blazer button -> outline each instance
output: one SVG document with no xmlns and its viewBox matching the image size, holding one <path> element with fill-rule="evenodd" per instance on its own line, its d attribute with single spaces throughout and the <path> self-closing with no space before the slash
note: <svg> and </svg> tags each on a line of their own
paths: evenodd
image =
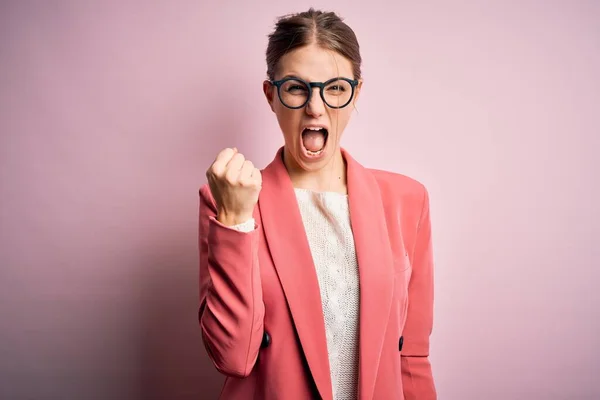
<svg viewBox="0 0 600 400">
<path fill-rule="evenodd" d="M 265 348 L 268 347 L 271 343 L 271 338 L 268 332 L 266 331 L 264 331 L 264 332 L 261 344 L 261 348 Z"/>
<path fill-rule="evenodd" d="M 399 350 L 401 353 L 403 346 L 403 342 L 404 340 L 402 335 L 399 340 Z"/>
</svg>

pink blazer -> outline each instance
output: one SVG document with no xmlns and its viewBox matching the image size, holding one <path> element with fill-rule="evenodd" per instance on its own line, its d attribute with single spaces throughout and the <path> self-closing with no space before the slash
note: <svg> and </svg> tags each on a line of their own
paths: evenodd
<svg viewBox="0 0 600 400">
<path fill-rule="evenodd" d="M 244 233 L 224 226 L 215 219 L 216 208 L 208 186 L 200 188 L 199 250 L 200 254 L 200 302 L 199 319 L 204 345 L 217 370 L 226 376 L 220 399 L 333 399 L 323 315 L 317 278 L 292 184 L 281 158 L 282 147 L 272 162 L 262 171 L 263 185 L 254 214 L 256 224 L 254 232 Z M 428 192 L 421 183 L 402 175 L 363 167 L 342 149 L 347 165 L 347 178 L 350 214 L 359 266 L 360 297 L 359 346 L 359 399 L 382 399 L 431 400 L 437 397 L 428 356 L 433 310 L 433 265 Z"/>
</svg>

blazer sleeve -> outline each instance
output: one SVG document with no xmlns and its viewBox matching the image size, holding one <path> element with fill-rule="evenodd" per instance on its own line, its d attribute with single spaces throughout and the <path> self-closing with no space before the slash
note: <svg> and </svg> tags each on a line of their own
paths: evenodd
<svg viewBox="0 0 600 400">
<path fill-rule="evenodd" d="M 218 371 L 226 375 L 241 378 L 249 375 L 257 359 L 263 333 L 264 307 L 258 260 L 259 234 L 257 227 L 249 232 L 245 232 L 225 226 L 216 219 L 216 208 L 208 185 L 204 185 L 200 190 L 199 221 L 199 271 L 200 295 L 199 320 L 203 342 L 209 357 Z"/>
<path fill-rule="evenodd" d="M 429 360 L 429 339 L 432 331 L 433 319 L 433 263 L 431 229 L 429 206 L 429 197 L 427 189 L 423 188 L 423 198 L 420 217 L 418 224 L 412 259 L 412 273 L 408 288 L 409 299 L 406 323 L 403 332 L 403 347 L 401 352 L 402 376 L 405 400 L 436 400 L 437 396 Z"/>
</svg>

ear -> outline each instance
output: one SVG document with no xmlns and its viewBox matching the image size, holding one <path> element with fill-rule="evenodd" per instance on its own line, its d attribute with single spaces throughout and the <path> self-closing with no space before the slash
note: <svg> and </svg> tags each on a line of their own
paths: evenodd
<svg viewBox="0 0 600 400">
<path fill-rule="evenodd" d="M 353 100 L 353 105 L 357 105 L 356 104 L 360 95 L 363 83 L 363 79 L 359 79 L 358 85 L 356 86 L 354 95 Z"/>
<path fill-rule="evenodd" d="M 275 87 L 270 81 L 266 80 L 264 81 L 263 82 L 263 91 L 271 109 L 274 113 L 274 108 L 273 103 L 275 99 L 276 88 Z"/>
</svg>

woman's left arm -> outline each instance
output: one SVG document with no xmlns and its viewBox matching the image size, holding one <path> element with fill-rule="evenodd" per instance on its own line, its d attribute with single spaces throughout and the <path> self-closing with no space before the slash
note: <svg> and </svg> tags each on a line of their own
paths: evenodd
<svg viewBox="0 0 600 400">
<path fill-rule="evenodd" d="M 402 376 L 405 400 L 436 400 L 437 396 L 429 358 L 429 339 L 432 331 L 433 321 L 433 261 L 430 214 L 429 209 L 429 196 L 426 188 L 423 188 L 423 201 L 412 258 L 412 273 L 408 288 L 409 299 L 406 323 L 403 332 L 403 344 L 401 352 Z"/>
</svg>

